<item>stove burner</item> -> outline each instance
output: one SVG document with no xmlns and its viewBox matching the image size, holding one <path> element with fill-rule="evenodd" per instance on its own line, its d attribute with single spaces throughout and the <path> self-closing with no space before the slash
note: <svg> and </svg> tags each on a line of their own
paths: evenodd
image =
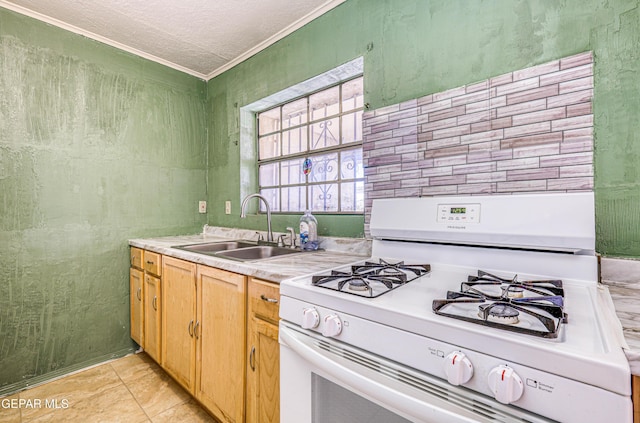
<svg viewBox="0 0 640 423">
<path fill-rule="evenodd" d="M 524 288 L 517 286 L 509 286 L 507 290 L 506 289 L 506 294 L 508 298 L 523 298 L 524 296 Z"/>
<path fill-rule="evenodd" d="M 353 278 L 348 281 L 348 288 L 355 291 L 367 291 L 369 288 L 368 284 L 361 278 Z"/>
<path fill-rule="evenodd" d="M 505 304 L 492 304 L 490 305 L 483 305 L 479 306 L 479 310 L 478 314 L 480 318 L 485 318 L 490 321 L 503 324 L 515 324 L 519 323 L 519 311 Z"/>
</svg>

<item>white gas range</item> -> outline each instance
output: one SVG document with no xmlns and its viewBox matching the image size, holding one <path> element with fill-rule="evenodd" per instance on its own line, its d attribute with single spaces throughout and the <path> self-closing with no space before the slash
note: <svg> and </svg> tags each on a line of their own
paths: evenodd
<svg viewBox="0 0 640 423">
<path fill-rule="evenodd" d="M 300 422 L 530 422 L 632 422 L 630 371 L 622 349 L 624 341 L 607 289 L 597 284 L 597 258 L 594 252 L 595 235 L 593 193 L 500 196 L 374 200 L 371 221 L 373 256 L 365 263 L 343 266 L 321 274 L 291 279 L 281 284 L 281 422 Z"/>
</svg>

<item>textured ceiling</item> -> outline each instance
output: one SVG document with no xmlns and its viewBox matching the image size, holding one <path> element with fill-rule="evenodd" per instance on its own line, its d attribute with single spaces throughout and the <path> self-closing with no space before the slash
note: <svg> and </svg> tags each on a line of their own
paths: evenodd
<svg viewBox="0 0 640 423">
<path fill-rule="evenodd" d="M 346 0 L 155 0 L 151 1 L 131 0 L 0 0 L 0 6 L 38 19 L 205 79 L 209 79 L 252 55 Z"/>
</svg>

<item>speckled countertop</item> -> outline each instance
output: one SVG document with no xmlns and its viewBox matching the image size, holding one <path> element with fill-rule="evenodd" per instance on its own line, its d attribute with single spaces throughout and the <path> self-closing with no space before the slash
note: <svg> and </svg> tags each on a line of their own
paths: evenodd
<svg viewBox="0 0 640 423">
<path fill-rule="evenodd" d="M 640 376 L 640 260 L 612 258 L 603 257 L 601 261 L 601 281 L 608 287 L 618 317 L 623 328 L 624 337 L 627 344 L 625 351 L 633 375 Z"/>
<path fill-rule="evenodd" d="M 274 282 L 278 282 L 291 277 L 314 273 L 341 265 L 359 261 L 370 256 L 371 252 L 370 240 L 362 239 L 320 237 L 322 251 L 310 252 L 305 252 L 255 261 L 238 261 L 212 256 L 195 253 L 171 247 L 183 245 L 230 240 L 256 240 L 256 231 L 205 226 L 203 233 L 196 235 L 177 236 L 156 238 L 134 239 L 129 240 L 129 245 L 173 257 L 209 266 Z"/>
</svg>

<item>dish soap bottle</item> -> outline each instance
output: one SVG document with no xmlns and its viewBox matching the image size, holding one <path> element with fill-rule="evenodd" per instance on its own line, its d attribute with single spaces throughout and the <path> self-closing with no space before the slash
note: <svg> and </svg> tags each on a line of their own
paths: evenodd
<svg viewBox="0 0 640 423">
<path fill-rule="evenodd" d="M 300 242 L 302 250 L 317 250 L 319 245 L 317 235 L 317 219 L 313 216 L 309 210 L 306 210 L 304 214 L 300 219 L 299 227 L 300 235 Z"/>
</svg>

